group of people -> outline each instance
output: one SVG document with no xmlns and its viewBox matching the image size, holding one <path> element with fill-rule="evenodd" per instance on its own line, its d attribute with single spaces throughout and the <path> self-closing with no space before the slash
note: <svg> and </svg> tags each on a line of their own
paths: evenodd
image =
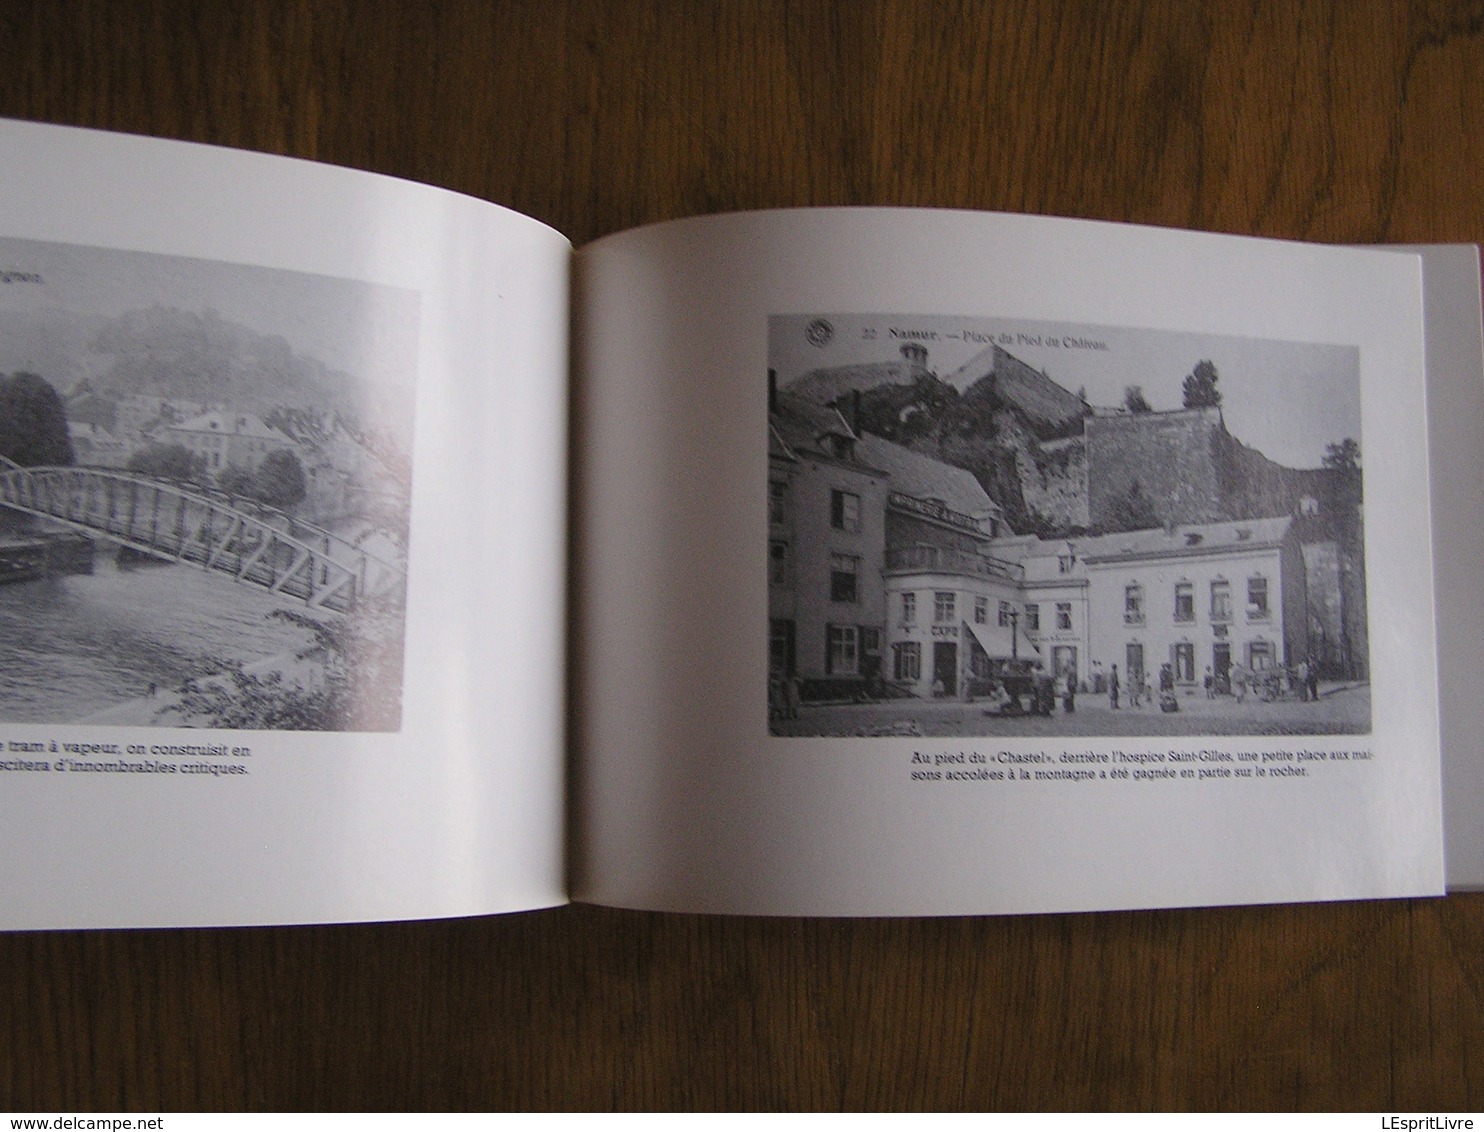
<svg viewBox="0 0 1484 1132">
<path fill-rule="evenodd" d="M 1206 699 L 1212 699 L 1229 690 L 1238 702 L 1244 702 L 1249 691 L 1266 699 L 1276 699 L 1296 692 L 1303 702 L 1316 702 L 1319 698 L 1317 666 L 1305 658 L 1293 666 L 1251 669 L 1239 663 L 1232 665 L 1225 676 L 1225 687 L 1209 665 L 1205 670 L 1203 682 Z M 1154 701 L 1154 693 L 1144 673 L 1135 671 L 1131 675 L 1125 703 L 1132 709 Z M 1159 678 L 1160 703 L 1162 708 L 1174 694 L 1175 682 L 1173 666 L 1167 663 L 1160 667 Z M 1110 708 L 1116 710 L 1123 706 L 1120 701 L 1122 686 L 1117 665 L 1112 665 L 1107 681 Z"/>
<path fill-rule="evenodd" d="M 1126 696 L 1121 699 L 1123 686 L 1116 663 L 1111 668 L 1107 681 L 1110 709 L 1117 710 L 1124 706 L 1135 708 L 1155 702 L 1155 692 L 1144 671 L 1131 672 Z M 1175 678 L 1173 666 L 1167 663 L 1161 666 L 1159 674 L 1159 694 L 1161 706 L 1168 710 L 1175 710 L 1170 706 L 1174 701 Z"/>
<path fill-rule="evenodd" d="M 1296 693 L 1301 701 L 1313 702 L 1319 699 L 1317 666 L 1304 657 L 1294 666 L 1250 669 L 1240 664 L 1233 665 L 1229 674 L 1230 689 L 1239 703 L 1244 701 L 1250 688 L 1252 693 L 1265 699 L 1278 699 Z"/>
</svg>

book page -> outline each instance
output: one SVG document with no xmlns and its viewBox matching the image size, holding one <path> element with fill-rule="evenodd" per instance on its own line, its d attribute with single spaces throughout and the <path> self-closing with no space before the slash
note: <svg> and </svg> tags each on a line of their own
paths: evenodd
<svg viewBox="0 0 1484 1132">
<path fill-rule="evenodd" d="M 688 220 L 612 236 L 578 252 L 579 586 L 572 632 L 579 668 L 579 900 L 696 911 L 831 915 L 1026 912 L 1376 897 L 1441 892 L 1443 869 L 1419 261 L 1399 255 L 1064 220 L 926 211 L 806 210 Z"/>
<path fill-rule="evenodd" d="M 568 241 L 542 224 L 482 202 L 382 177 L 255 154 L 9 122 L 0 136 L 0 692 L 0 928 L 288 923 L 466 915 L 563 902 L 563 711 Z"/>
<path fill-rule="evenodd" d="M 1484 585 L 1484 416 L 1484 338 L 1481 334 L 1480 271 L 1477 247 L 1436 245 L 1411 248 L 1423 258 L 1428 361 L 1428 406 L 1434 526 L 1434 572 L 1438 606 L 1439 670 L 1447 874 L 1449 890 L 1484 890 L 1484 755 L 1478 738 L 1484 731 L 1484 636 L 1471 612 Z"/>
</svg>

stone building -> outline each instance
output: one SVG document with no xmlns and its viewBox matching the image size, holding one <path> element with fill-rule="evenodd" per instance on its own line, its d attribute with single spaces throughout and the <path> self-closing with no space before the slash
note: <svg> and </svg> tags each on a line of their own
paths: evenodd
<svg viewBox="0 0 1484 1132">
<path fill-rule="evenodd" d="M 264 457 L 274 451 L 295 449 L 293 441 L 255 416 L 220 409 L 209 411 L 166 428 L 163 433 L 169 442 L 180 444 L 193 454 L 203 458 L 208 472 L 215 475 L 230 466 L 250 471 L 258 467 Z"/>
<path fill-rule="evenodd" d="M 1117 663 L 1128 682 L 1142 674 L 1155 684 L 1161 666 L 1170 664 L 1177 687 L 1192 690 L 1203 685 L 1207 668 L 1221 687 L 1236 664 L 1259 672 L 1292 665 L 1311 658 L 1304 555 L 1291 519 L 1285 517 L 1206 524 L 1193 524 L 1119 533 L 1083 540 L 1078 547 L 1087 582 L 1088 647 L 1092 657 L 1106 667 Z"/>
<path fill-rule="evenodd" d="M 916 694 L 931 695 L 935 681 L 952 691 L 976 663 L 974 648 L 992 644 L 988 614 L 1015 599 L 1013 571 L 983 553 L 991 537 L 1006 533 L 1001 512 L 970 474 L 859 430 L 846 413 L 777 391 L 770 383 L 769 442 L 769 650 L 771 671 L 800 678 L 807 699 L 838 699 L 881 690 L 888 681 Z"/>
<path fill-rule="evenodd" d="M 839 411 L 776 392 L 770 383 L 768 509 L 768 581 L 770 670 L 800 679 L 810 699 L 851 696 L 881 675 L 885 607 L 884 576 L 888 474 L 864 461 L 858 435 Z"/>
</svg>

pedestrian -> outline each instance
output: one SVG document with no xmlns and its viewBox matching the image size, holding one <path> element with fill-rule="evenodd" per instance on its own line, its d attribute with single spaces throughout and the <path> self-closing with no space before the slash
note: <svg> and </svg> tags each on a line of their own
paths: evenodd
<svg viewBox="0 0 1484 1132">
<path fill-rule="evenodd" d="M 1244 702 L 1248 686 L 1248 670 L 1242 663 L 1236 663 L 1231 670 L 1231 679 L 1238 703 Z"/>
<path fill-rule="evenodd" d="M 1075 712 L 1075 698 L 1077 687 L 1077 680 L 1073 670 L 1068 669 L 1066 673 L 1064 703 L 1064 710 L 1067 715 Z"/>
<path fill-rule="evenodd" d="M 1055 692 L 1055 680 L 1054 676 L 1045 671 L 1041 663 L 1037 661 L 1034 666 L 1035 700 L 1035 710 L 1038 715 L 1050 716 L 1054 710 L 1056 697 Z"/>
<path fill-rule="evenodd" d="M 1111 709 L 1115 710 L 1119 709 L 1119 695 L 1120 685 L 1117 665 L 1115 663 L 1111 668 L 1108 683 L 1110 706 Z"/>
<path fill-rule="evenodd" d="M 1307 682 L 1309 695 L 1309 699 L 1314 702 L 1317 702 L 1318 696 L 1318 678 L 1317 665 L 1311 662 L 1307 666 Z"/>
<path fill-rule="evenodd" d="M 784 685 L 785 699 L 785 719 L 795 719 L 799 718 L 801 703 L 801 682 L 797 674 L 785 675 Z"/>
<path fill-rule="evenodd" d="M 1309 698 L 1309 667 L 1308 662 L 1306 658 L 1300 660 L 1296 668 L 1295 680 L 1301 701 L 1307 702 Z"/>
<path fill-rule="evenodd" d="M 1214 698 L 1214 679 L 1212 667 L 1207 666 L 1204 675 L 1204 687 L 1207 700 Z"/>
</svg>

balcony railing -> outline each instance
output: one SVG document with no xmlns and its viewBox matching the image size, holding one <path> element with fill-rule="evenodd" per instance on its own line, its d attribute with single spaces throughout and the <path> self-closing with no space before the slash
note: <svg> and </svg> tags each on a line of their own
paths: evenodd
<svg viewBox="0 0 1484 1132">
<path fill-rule="evenodd" d="M 911 546 L 889 549 L 886 556 L 886 566 L 889 571 L 910 571 L 955 574 L 1019 581 L 1023 579 L 1023 566 L 971 552 L 948 548 L 925 546 Z"/>
</svg>

